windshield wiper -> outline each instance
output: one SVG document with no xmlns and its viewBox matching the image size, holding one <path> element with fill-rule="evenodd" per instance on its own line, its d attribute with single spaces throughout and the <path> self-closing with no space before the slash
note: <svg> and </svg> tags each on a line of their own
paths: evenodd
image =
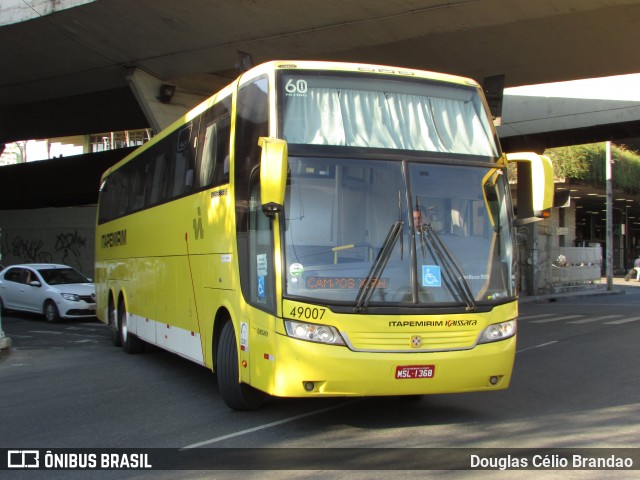
<svg viewBox="0 0 640 480">
<path fill-rule="evenodd" d="M 384 270 L 387 264 L 396 242 L 401 235 L 404 223 L 399 220 L 392 225 L 378 254 L 375 261 L 370 270 L 366 278 L 364 283 L 360 289 L 356 301 L 355 312 L 359 313 L 365 311 Z"/>
<path fill-rule="evenodd" d="M 466 310 L 469 311 L 475 310 L 477 307 L 474 300 L 473 295 L 468 283 L 464 277 L 462 270 L 451 252 L 432 227 L 430 223 L 422 224 L 422 233 L 421 240 L 424 252 L 425 243 L 424 234 L 428 238 L 430 245 L 440 260 L 443 268 L 451 279 L 451 283 L 467 305 Z"/>
</svg>

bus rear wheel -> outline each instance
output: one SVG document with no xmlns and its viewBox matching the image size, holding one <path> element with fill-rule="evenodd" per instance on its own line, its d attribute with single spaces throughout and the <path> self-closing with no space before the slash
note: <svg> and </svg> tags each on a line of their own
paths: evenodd
<svg viewBox="0 0 640 480">
<path fill-rule="evenodd" d="M 113 345 L 117 347 L 121 347 L 122 345 L 121 337 L 119 332 L 117 318 L 117 314 L 114 303 L 112 298 L 110 297 L 108 307 L 108 324 L 110 329 L 111 335 L 111 340 Z"/>
<path fill-rule="evenodd" d="M 120 301 L 117 312 L 118 320 L 118 330 L 122 347 L 125 352 L 131 354 L 141 353 L 144 349 L 144 342 L 135 335 L 129 331 L 128 324 L 128 318 L 125 305 L 123 301 Z"/>
<path fill-rule="evenodd" d="M 265 398 L 265 394 L 244 383 L 240 382 L 239 377 L 238 352 L 234 329 L 231 321 L 227 321 L 222 330 L 218 346 L 216 358 L 218 383 L 221 394 L 226 405 L 234 410 L 256 410 L 261 406 Z"/>
</svg>

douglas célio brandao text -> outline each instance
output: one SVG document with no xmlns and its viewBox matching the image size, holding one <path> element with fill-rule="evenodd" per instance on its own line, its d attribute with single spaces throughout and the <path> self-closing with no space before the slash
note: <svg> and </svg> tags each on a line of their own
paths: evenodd
<svg viewBox="0 0 640 480">
<path fill-rule="evenodd" d="M 631 469 L 635 466 L 632 458 L 619 456 L 612 454 L 601 456 L 587 456 L 579 454 L 564 455 L 554 454 L 537 454 L 520 456 L 516 455 L 496 456 L 484 456 L 474 454 L 470 456 L 470 469 L 495 469 L 499 470 L 520 469 Z"/>
</svg>

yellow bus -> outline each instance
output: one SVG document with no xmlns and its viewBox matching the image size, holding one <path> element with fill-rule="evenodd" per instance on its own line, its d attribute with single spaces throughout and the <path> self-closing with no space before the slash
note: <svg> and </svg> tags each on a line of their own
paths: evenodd
<svg viewBox="0 0 640 480">
<path fill-rule="evenodd" d="M 114 343 L 135 354 L 151 343 L 215 371 L 223 400 L 232 409 L 257 409 L 267 396 L 290 397 L 413 395 L 505 389 L 509 385 L 515 356 L 517 305 L 514 217 L 507 172 L 508 161 L 522 161 L 531 201 L 518 199 L 518 212 L 530 211 L 532 219 L 550 207 L 553 180 L 548 159 L 532 154 L 506 157 L 501 151 L 481 87 L 473 80 L 411 69 L 331 62 L 273 61 L 251 69 L 104 173 L 100 191 L 97 225 L 95 278 L 99 320 L 111 326 Z"/>
</svg>

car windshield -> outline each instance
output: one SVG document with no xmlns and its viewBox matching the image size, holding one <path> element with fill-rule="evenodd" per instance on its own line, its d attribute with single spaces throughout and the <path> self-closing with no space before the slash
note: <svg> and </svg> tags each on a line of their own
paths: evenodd
<svg viewBox="0 0 640 480">
<path fill-rule="evenodd" d="M 316 299 L 329 303 L 353 305 L 357 309 L 378 305 L 417 305 L 450 304 L 472 309 L 478 304 L 500 302 L 515 295 L 512 277 L 514 251 L 510 236 L 511 213 L 507 207 L 508 185 L 502 171 L 483 162 L 476 165 L 448 165 L 418 162 L 308 157 L 290 157 L 290 185 L 286 197 L 285 253 L 287 276 L 285 289 L 288 296 Z"/>
<path fill-rule="evenodd" d="M 38 271 L 46 283 L 50 285 L 72 284 L 85 283 L 90 282 L 86 277 L 76 270 L 71 268 L 48 268 L 46 269 L 39 269 Z"/>
</svg>

